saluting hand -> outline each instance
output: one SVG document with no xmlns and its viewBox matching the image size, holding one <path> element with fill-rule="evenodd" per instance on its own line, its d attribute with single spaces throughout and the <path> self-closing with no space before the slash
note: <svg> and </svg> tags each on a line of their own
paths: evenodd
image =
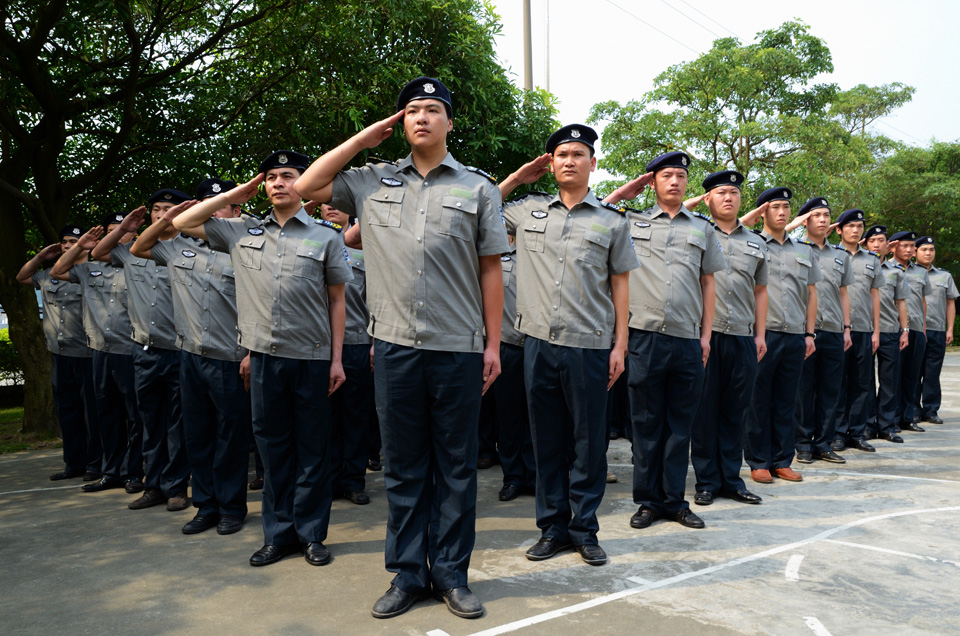
<svg viewBox="0 0 960 636">
<path fill-rule="evenodd" d="M 329 377 L 328 396 L 330 395 L 343 385 L 345 381 L 345 373 L 341 362 L 331 362 Z"/>
<path fill-rule="evenodd" d="M 551 154 L 545 153 L 525 164 L 512 174 L 512 178 L 522 184 L 530 184 L 534 183 L 538 180 L 548 171 L 552 158 Z"/>
<path fill-rule="evenodd" d="M 366 128 L 356 135 L 356 140 L 360 142 L 363 148 L 373 148 L 377 146 L 393 134 L 393 127 L 402 120 L 405 111 L 401 110 L 387 118 L 379 121 Z"/>
<path fill-rule="evenodd" d="M 54 243 L 43 248 L 37 255 L 40 261 L 45 261 L 43 262 L 54 260 L 60 256 L 63 252 L 62 247 L 60 243 Z"/>
<path fill-rule="evenodd" d="M 189 209 L 200 202 L 196 200 L 189 200 L 181 203 L 170 208 L 163 214 L 162 219 L 172 224 L 173 219 L 183 212 Z"/>
<path fill-rule="evenodd" d="M 77 245 L 83 250 L 92 250 L 97 244 L 104 233 L 104 228 L 101 226 L 95 226 L 86 232 L 78 241 Z"/>
<path fill-rule="evenodd" d="M 225 193 L 224 197 L 227 203 L 234 205 L 243 205 L 257 194 L 260 184 L 264 181 L 265 175 L 261 173 L 248 182 L 241 184 Z"/>
<path fill-rule="evenodd" d="M 621 201 L 634 199 L 647 187 L 654 177 L 653 172 L 648 172 L 616 189 L 605 198 L 604 201 L 615 204 Z"/>
<path fill-rule="evenodd" d="M 147 212 L 147 208 L 144 206 L 140 206 L 126 215 L 119 226 L 120 230 L 124 233 L 136 233 L 139 229 Z"/>
<path fill-rule="evenodd" d="M 688 199 L 683 202 L 683 206 L 688 210 L 692 210 L 708 197 L 709 193 L 708 192 L 701 195 Z"/>
<path fill-rule="evenodd" d="M 769 202 L 767 202 L 754 209 L 739 218 L 741 224 L 748 227 L 755 225 L 767 211 L 769 207 Z"/>
</svg>

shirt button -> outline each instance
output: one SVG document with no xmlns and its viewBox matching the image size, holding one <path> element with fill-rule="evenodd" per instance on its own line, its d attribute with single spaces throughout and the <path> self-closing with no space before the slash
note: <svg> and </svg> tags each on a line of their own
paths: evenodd
<svg viewBox="0 0 960 636">
<path fill-rule="evenodd" d="M 533 224 L 532 227 L 532 229 L 536 229 L 537 225 L 535 224 Z"/>
<path fill-rule="evenodd" d="M 425 181 L 424 180 L 423 186 L 425 187 L 429 185 L 429 182 Z"/>
<path fill-rule="evenodd" d="M 560 281 L 556 281 L 555 284 L 556 282 L 556 286 L 560 286 L 561 285 Z"/>
<path fill-rule="evenodd" d="M 550 335 L 550 339 L 552 340 L 556 340 L 556 335 L 555 333 L 551 333 Z"/>
<path fill-rule="evenodd" d="M 669 285 L 671 284 L 671 281 L 667 281 L 666 284 Z"/>
<path fill-rule="evenodd" d="M 422 241 L 421 237 L 417 237 L 416 239 L 418 243 L 422 242 Z"/>
<path fill-rule="evenodd" d="M 425 211 L 422 207 L 419 211 L 421 214 L 425 213 Z"/>
<path fill-rule="evenodd" d="M 274 326 L 278 326 L 278 322 L 274 322 L 273 324 Z"/>
<path fill-rule="evenodd" d="M 419 346 L 423 343 L 419 340 L 417 340 L 416 343 L 417 346 Z"/>
<path fill-rule="evenodd" d="M 457 202 L 456 205 L 456 207 L 462 207 L 462 204 L 459 202 Z"/>
<path fill-rule="evenodd" d="M 553 305 L 553 310 L 558 310 L 558 306 L 557 305 Z"/>
<path fill-rule="evenodd" d="M 422 276 L 422 270 L 418 270 L 417 273 L 418 276 Z"/>
<path fill-rule="evenodd" d="M 418 301 L 418 306 L 421 307 L 425 306 L 424 305 L 424 304 L 421 300 L 419 303 Z"/>
<path fill-rule="evenodd" d="M 559 259 L 560 264 L 561 263 L 565 260 L 561 257 Z"/>
</svg>

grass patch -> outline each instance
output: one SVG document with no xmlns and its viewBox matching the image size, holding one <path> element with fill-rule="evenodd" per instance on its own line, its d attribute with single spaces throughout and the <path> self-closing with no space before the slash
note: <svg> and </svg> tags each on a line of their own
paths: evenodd
<svg viewBox="0 0 960 636">
<path fill-rule="evenodd" d="M 23 415 L 23 407 L 0 409 L 0 454 L 30 450 L 61 447 L 62 443 L 58 436 L 42 436 L 34 434 L 21 434 Z"/>
</svg>

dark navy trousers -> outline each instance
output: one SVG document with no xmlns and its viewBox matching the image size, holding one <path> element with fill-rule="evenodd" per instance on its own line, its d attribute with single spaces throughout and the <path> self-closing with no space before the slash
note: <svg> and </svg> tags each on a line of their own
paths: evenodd
<svg viewBox="0 0 960 636">
<path fill-rule="evenodd" d="M 874 410 L 875 390 L 874 358 L 872 348 L 872 332 L 855 332 L 851 332 L 852 346 L 845 352 L 843 374 L 838 401 L 840 415 L 836 433 L 836 437 L 848 442 L 864 439 L 868 416 Z"/>
<path fill-rule="evenodd" d="M 491 387 L 495 395 L 496 418 L 498 426 L 498 436 L 497 450 L 503 473 L 503 484 L 534 488 L 536 481 L 535 463 L 528 412 L 524 376 L 524 350 L 522 346 L 501 343 L 500 348 L 501 374 Z"/>
<path fill-rule="evenodd" d="M 524 345 L 524 376 L 536 469 L 536 517 L 543 537 L 572 542 L 577 545 L 597 545 L 598 520 L 596 515 L 606 487 L 606 387 L 609 369 L 609 350 L 560 346 L 527 336 Z"/>
<path fill-rule="evenodd" d="M 325 541 L 328 530 L 332 495 L 328 457 L 330 437 L 330 416 L 328 395 L 330 362 L 326 360 L 303 360 L 277 357 L 262 353 L 251 352 L 251 405 L 254 435 L 265 468 L 262 510 L 264 543 L 268 545 L 285 545 Z"/>
<path fill-rule="evenodd" d="M 247 514 L 246 489 L 250 419 L 250 396 L 244 389 L 238 362 L 219 360 L 181 351 L 179 368 L 183 418 L 183 429 L 192 480 L 192 502 L 202 516 L 215 518 L 220 515 L 228 515 L 243 519 Z"/>
<path fill-rule="evenodd" d="M 415 593 L 426 590 L 432 582 L 437 590 L 466 586 L 469 563 L 475 541 L 477 477 L 478 422 L 481 398 L 483 361 L 482 354 L 423 350 L 375 340 L 375 394 L 385 463 L 384 476 L 388 507 L 385 559 L 386 569 L 396 574 L 392 584 L 405 591 Z"/>
<path fill-rule="evenodd" d="M 143 427 L 136 401 L 133 360 L 131 355 L 93 351 L 93 362 L 98 420 L 103 456 L 101 472 L 105 478 L 126 480 L 143 478 L 143 466 L 142 445 Z"/>
<path fill-rule="evenodd" d="M 614 433 L 621 435 L 629 439 L 631 434 L 631 421 L 628 386 L 629 380 L 629 370 L 627 367 L 608 392 L 606 414 L 608 440 L 607 445 L 609 449 L 609 436 Z"/>
<path fill-rule="evenodd" d="M 629 339 L 629 386 L 634 466 L 633 493 L 634 502 L 651 509 L 658 514 L 675 513 L 689 506 L 684 497 L 692 428 L 702 390 L 704 375 L 700 340 L 674 337 L 653 332 L 631 329 Z"/>
<path fill-rule="evenodd" d="M 868 416 L 867 429 L 870 433 L 894 433 L 897 422 L 897 407 L 899 394 L 900 370 L 901 359 L 899 347 L 900 333 L 880 333 L 880 346 L 876 353 L 878 382 L 874 411 L 872 417 Z"/>
<path fill-rule="evenodd" d="M 76 357 L 52 354 L 52 387 L 63 443 L 63 456 L 66 472 L 78 474 L 88 472 L 95 474 L 101 474 L 102 450 L 97 421 L 96 394 L 92 358 Z"/>
<path fill-rule="evenodd" d="M 745 489 L 745 484 L 739 473 L 743 464 L 743 438 L 758 369 L 757 351 L 753 336 L 744 336 L 713 333 L 711 337 L 711 352 L 706 366 L 702 394 L 692 430 L 691 445 L 691 460 L 696 476 L 696 490 L 714 494 Z"/>
<path fill-rule="evenodd" d="M 143 443 L 143 454 L 145 469 L 144 487 L 158 489 L 168 498 L 178 493 L 186 493 L 190 470 L 184 439 L 181 405 L 179 364 L 181 352 L 151 347 L 147 348 L 137 345 L 133 352 L 137 402 L 144 428 Z"/>
<path fill-rule="evenodd" d="M 805 336 L 767 330 L 765 337 L 768 351 L 759 363 L 750 418 L 747 424 L 744 451 L 745 459 L 752 470 L 765 469 L 770 470 L 789 467 L 793 460 L 795 449 L 795 420 L 798 392 L 802 374 L 805 350 Z"/>
<path fill-rule="evenodd" d="M 483 457 L 493 459 L 498 458 L 498 434 L 497 411 L 495 403 L 495 394 L 491 389 L 482 398 L 478 426 L 478 458 Z"/>
<path fill-rule="evenodd" d="M 909 330 L 909 345 L 900 352 L 901 360 L 900 380 L 897 409 L 896 423 L 909 422 L 920 416 L 920 384 L 927 341 L 927 336 L 923 331 Z"/>
<path fill-rule="evenodd" d="M 816 351 L 804 361 L 799 394 L 800 407 L 796 419 L 796 452 L 829 452 L 836 433 L 841 412 L 839 405 L 845 358 L 843 346 L 843 334 L 818 330 L 816 334 Z"/>
<path fill-rule="evenodd" d="M 927 340 L 921 377 L 921 400 L 922 404 L 920 414 L 922 420 L 937 415 L 942 401 L 942 395 L 940 379 L 946 348 L 946 332 L 928 330 L 926 334 Z"/>
<path fill-rule="evenodd" d="M 349 345 L 345 344 L 342 349 L 342 362 L 346 377 L 345 383 L 330 397 L 333 484 L 335 490 L 347 493 L 365 490 L 365 478 L 368 450 L 368 424 L 373 404 L 373 376 L 370 359 L 370 345 L 364 344 Z"/>
</svg>

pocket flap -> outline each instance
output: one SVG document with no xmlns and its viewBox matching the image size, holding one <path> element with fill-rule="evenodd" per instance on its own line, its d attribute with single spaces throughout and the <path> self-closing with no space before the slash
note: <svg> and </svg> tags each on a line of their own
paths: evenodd
<svg viewBox="0 0 960 636">
<path fill-rule="evenodd" d="M 610 246 L 611 239 L 611 235 L 597 230 L 588 230 L 584 235 L 584 239 L 605 248 Z"/>
<path fill-rule="evenodd" d="M 262 249 L 264 245 L 265 241 L 265 236 L 251 236 L 253 235 L 245 237 L 239 241 L 240 246 L 252 249 Z"/>
<path fill-rule="evenodd" d="M 461 197 L 450 195 L 445 195 L 442 200 L 442 207 L 451 208 L 463 211 L 472 214 L 476 214 L 478 207 L 477 201 Z"/>
<path fill-rule="evenodd" d="M 405 191 L 403 188 L 385 188 L 370 196 L 370 200 L 379 202 L 392 203 L 401 203 L 403 199 Z"/>
<path fill-rule="evenodd" d="M 305 241 L 296 249 L 296 255 L 299 257 L 304 257 L 319 261 L 324 260 L 325 252 L 322 245 L 314 241 Z"/>
</svg>

